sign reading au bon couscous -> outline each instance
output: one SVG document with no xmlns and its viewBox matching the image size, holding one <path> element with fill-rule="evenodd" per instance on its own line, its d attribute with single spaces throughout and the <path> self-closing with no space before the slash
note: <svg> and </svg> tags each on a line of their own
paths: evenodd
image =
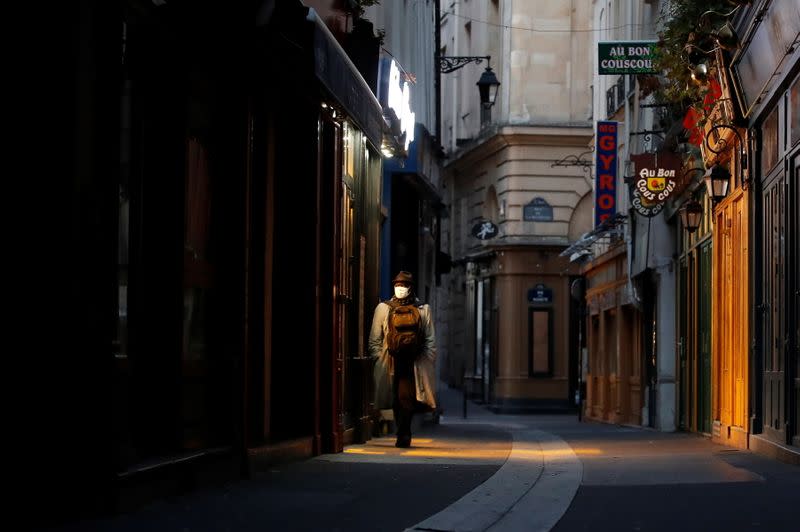
<svg viewBox="0 0 800 532">
<path fill-rule="evenodd" d="M 657 41 L 653 40 L 645 41 L 632 41 L 598 42 L 598 75 L 647 74 L 656 73 L 654 58 Z"/>
</svg>

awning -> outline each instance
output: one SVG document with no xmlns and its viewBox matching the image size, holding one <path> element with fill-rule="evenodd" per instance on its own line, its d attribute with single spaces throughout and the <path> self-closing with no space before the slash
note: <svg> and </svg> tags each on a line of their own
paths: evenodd
<svg viewBox="0 0 800 532">
<path fill-rule="evenodd" d="M 380 149 L 384 130 L 387 126 L 384 119 L 382 107 L 363 77 L 313 8 L 309 8 L 306 19 L 314 25 L 313 36 L 315 75 L 355 123 L 364 133 L 376 149 Z"/>
<path fill-rule="evenodd" d="M 591 254 L 591 246 L 601 239 L 608 238 L 613 235 L 619 235 L 622 231 L 621 226 L 627 222 L 627 216 L 621 213 L 617 213 L 612 217 L 608 218 L 594 229 L 584 234 L 574 243 L 561 252 L 560 256 L 570 257 L 570 262 Z"/>
</svg>

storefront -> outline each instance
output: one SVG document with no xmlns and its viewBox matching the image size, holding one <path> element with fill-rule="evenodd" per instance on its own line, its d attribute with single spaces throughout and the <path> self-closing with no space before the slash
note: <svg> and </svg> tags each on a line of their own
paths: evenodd
<svg viewBox="0 0 800 532">
<path fill-rule="evenodd" d="M 30 440 L 60 451 L 28 445 L 35 500 L 49 499 L 52 509 L 40 518 L 55 521 L 124 510 L 218 480 L 237 479 L 278 459 L 340 451 L 347 442 L 368 439 L 371 433 L 371 370 L 365 348 L 367 303 L 377 299 L 382 158 L 379 151 L 386 128 L 380 105 L 359 71 L 319 18 L 301 2 L 282 2 L 263 19 L 248 6 L 128 2 L 108 6 L 84 2 L 64 14 L 82 24 L 67 25 L 61 60 L 71 67 L 57 106 L 65 117 L 59 188 L 40 191 L 42 201 L 59 207 L 41 210 L 51 239 L 62 247 L 51 266 L 62 280 L 48 288 L 47 300 L 55 313 L 48 331 L 58 340 L 34 350 L 44 378 L 36 387 L 43 407 L 32 409 Z"/>
<path fill-rule="evenodd" d="M 750 6 L 739 18 L 736 30 L 743 43 L 728 69 L 751 137 L 748 153 L 751 172 L 748 178 L 751 194 L 750 235 L 753 243 L 750 262 L 751 296 L 747 309 L 751 317 L 752 358 L 749 371 L 752 384 L 748 402 L 752 418 L 750 446 L 774 454 L 787 453 L 782 446 L 792 446 L 795 461 L 800 440 L 800 349 L 798 345 L 800 317 L 800 233 L 798 223 L 800 207 L 800 76 L 800 4 L 795 0 L 773 0 Z M 716 218 L 724 223 L 729 218 L 727 211 Z"/>
<path fill-rule="evenodd" d="M 643 314 L 633 306 L 627 274 L 628 268 L 626 247 L 620 239 L 609 244 L 607 251 L 597 258 L 583 265 L 582 272 L 586 280 L 586 327 L 588 356 L 585 375 L 586 389 L 582 413 L 585 418 L 612 423 L 641 425 L 644 404 L 645 376 L 643 372 L 645 356 L 646 339 L 643 334 Z"/>
<path fill-rule="evenodd" d="M 446 249 L 454 258 L 452 271 L 448 277 L 451 298 L 447 316 L 449 326 L 447 341 L 449 357 L 444 362 L 452 386 L 464 387 L 465 394 L 496 412 L 568 411 L 575 408 L 575 393 L 578 388 L 579 346 L 579 314 L 582 303 L 571 297 L 570 284 L 580 276 L 580 266 L 562 252 L 591 227 L 592 205 L 591 186 L 580 166 L 554 170 L 555 163 L 578 150 L 584 150 L 591 132 L 586 128 L 533 128 L 508 126 L 469 150 L 445 168 L 448 175 L 445 192 L 450 198 Z"/>
<path fill-rule="evenodd" d="M 713 253 L 712 220 L 708 215 L 702 217 L 699 227 L 690 233 L 683 228 L 679 231 L 678 288 L 677 322 L 678 326 L 678 373 L 679 385 L 678 408 L 678 425 L 682 430 L 711 434 L 712 359 L 711 355 L 712 291 L 712 259 Z M 710 202 L 704 188 L 698 187 L 690 190 L 687 199 L 697 201 L 705 213 L 709 212 Z"/>
</svg>

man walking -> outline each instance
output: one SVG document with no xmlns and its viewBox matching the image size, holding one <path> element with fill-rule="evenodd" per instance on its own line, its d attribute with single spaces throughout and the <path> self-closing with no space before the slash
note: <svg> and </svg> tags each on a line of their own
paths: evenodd
<svg viewBox="0 0 800 532">
<path fill-rule="evenodd" d="M 431 310 L 428 304 L 422 303 L 413 292 L 413 275 L 406 271 L 400 271 L 393 280 L 393 297 L 386 301 L 380 302 L 375 309 L 368 342 L 370 354 L 375 360 L 374 376 L 375 382 L 375 406 L 379 409 L 393 408 L 396 430 L 396 446 L 405 448 L 411 445 L 411 424 L 414 412 L 432 411 L 436 408 L 435 389 L 435 360 L 436 356 L 434 327 Z"/>
</svg>

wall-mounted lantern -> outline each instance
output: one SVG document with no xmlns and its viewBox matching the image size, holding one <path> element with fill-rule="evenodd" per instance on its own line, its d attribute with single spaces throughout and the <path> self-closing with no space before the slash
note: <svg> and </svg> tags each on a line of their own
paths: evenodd
<svg viewBox="0 0 800 532">
<path fill-rule="evenodd" d="M 491 68 L 488 65 L 476 84 L 479 88 L 480 100 L 484 107 L 492 107 L 495 103 L 500 83 Z"/>
<path fill-rule="evenodd" d="M 449 73 L 459 69 L 466 65 L 473 62 L 479 64 L 485 59 L 487 63 L 487 67 L 476 84 L 478 86 L 481 105 L 482 125 L 490 120 L 490 109 L 495 104 L 500 84 L 490 65 L 491 56 L 439 56 L 439 69 L 440 73 Z"/>
<path fill-rule="evenodd" d="M 719 45 L 724 49 L 729 51 L 736 50 L 739 45 L 739 39 L 732 24 L 728 21 L 720 28 L 713 33 L 714 37 Z"/>
<path fill-rule="evenodd" d="M 694 233 L 699 227 L 702 219 L 703 209 L 700 203 L 695 200 L 689 200 L 680 208 L 679 213 L 682 224 L 688 233 Z"/>
<path fill-rule="evenodd" d="M 700 84 L 704 84 L 708 81 L 709 75 L 709 69 L 706 63 L 700 63 L 692 68 L 691 73 L 691 77 L 694 82 Z"/>
<path fill-rule="evenodd" d="M 730 184 L 730 180 L 731 174 L 726 168 L 718 164 L 714 164 L 704 175 L 704 179 L 708 195 L 715 204 L 721 201 L 727 196 Z"/>
</svg>

